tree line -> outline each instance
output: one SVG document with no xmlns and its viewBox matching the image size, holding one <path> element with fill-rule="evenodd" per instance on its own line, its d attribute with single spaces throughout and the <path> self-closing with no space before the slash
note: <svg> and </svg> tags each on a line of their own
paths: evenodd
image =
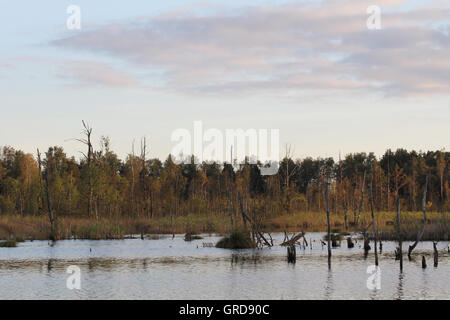
<svg viewBox="0 0 450 320">
<path fill-rule="evenodd" d="M 52 146 L 42 155 L 38 150 L 35 156 L 5 145 L 0 151 L 0 215 L 40 215 L 82 217 L 88 217 L 93 219 L 126 217 L 147 218 L 193 214 L 230 215 L 231 221 L 242 209 L 254 216 L 269 217 L 301 211 L 315 212 L 326 211 L 325 188 L 328 194 L 330 213 L 345 215 L 345 224 L 358 224 L 361 212 L 368 212 L 372 201 L 374 211 L 394 211 L 397 194 L 404 211 L 420 211 L 422 207 L 422 195 L 426 179 L 428 179 L 427 210 L 449 212 L 449 152 L 441 151 L 418 152 L 401 149 L 395 151 L 387 150 L 379 159 L 372 153 L 352 153 L 336 161 L 332 158 L 316 158 L 292 159 L 288 147 L 276 175 L 262 177 L 258 165 L 247 163 L 209 163 L 195 164 L 193 160 L 189 163 L 177 164 L 170 154 L 164 162 L 146 157 L 148 153 L 146 140 L 142 138 L 138 155 L 133 149 L 123 161 L 110 149 L 110 139 L 102 136 L 99 150 L 93 149 L 91 138 L 92 129 L 85 124 L 85 139 L 80 139 L 87 149 L 80 161 L 67 156 L 62 147 Z M 368 195 L 369 186 L 372 190 L 372 200 Z"/>
</svg>

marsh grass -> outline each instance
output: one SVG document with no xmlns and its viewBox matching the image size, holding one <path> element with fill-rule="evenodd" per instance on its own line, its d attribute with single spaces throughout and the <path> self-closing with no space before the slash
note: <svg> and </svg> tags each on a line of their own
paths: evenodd
<svg viewBox="0 0 450 320">
<path fill-rule="evenodd" d="M 124 239 L 127 235 L 136 234 L 146 235 L 159 234 L 183 234 L 188 233 L 195 234 L 210 233 L 231 234 L 228 215 L 204 215 L 188 214 L 190 215 L 174 217 L 173 224 L 169 216 L 153 218 L 102 218 L 96 219 L 61 217 L 57 218 L 57 239 Z M 0 216 L 0 240 L 14 239 L 19 240 L 48 240 L 50 233 L 50 225 L 46 216 Z M 296 212 L 273 217 L 266 217 L 261 227 L 265 232 L 295 232 L 301 230 L 307 232 L 325 232 L 327 228 L 326 216 L 325 212 Z M 427 213 L 428 221 L 423 240 L 448 240 L 450 222 L 446 214 L 434 212 Z M 395 226 L 395 212 L 376 212 L 376 221 L 379 239 L 388 240 L 396 239 Z M 405 240 L 415 238 L 423 223 L 422 212 L 402 212 L 401 224 Z M 350 227 L 345 231 L 343 214 L 332 213 L 331 217 L 333 233 L 342 234 L 346 232 L 361 232 L 361 227 Z M 369 212 L 363 212 L 360 218 L 361 224 L 367 226 L 371 220 Z M 241 228 L 239 216 L 235 215 L 236 228 Z M 349 214 L 349 221 L 353 216 Z"/>
</svg>

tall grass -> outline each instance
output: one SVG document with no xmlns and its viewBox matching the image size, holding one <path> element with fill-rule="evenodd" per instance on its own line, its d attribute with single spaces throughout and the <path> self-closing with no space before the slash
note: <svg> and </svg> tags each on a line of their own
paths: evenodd
<svg viewBox="0 0 450 320">
<path fill-rule="evenodd" d="M 186 216 L 174 217 L 173 221 L 169 216 L 150 219 L 146 218 L 122 218 L 118 219 L 110 218 L 91 219 L 83 218 L 61 217 L 57 218 L 57 239 L 122 239 L 131 234 L 147 234 L 218 233 L 223 234 L 231 232 L 228 215 L 206 215 L 190 214 Z M 0 239 L 28 239 L 45 240 L 49 238 L 50 232 L 50 225 L 46 216 L 0 216 Z M 306 232 L 325 232 L 327 227 L 326 214 L 322 212 L 297 212 L 273 217 L 267 217 L 262 224 L 262 229 L 267 232 L 297 231 L 302 230 Z M 428 223 L 423 240 L 444 240 L 448 236 L 450 225 L 448 215 L 433 212 L 427 213 Z M 423 222 L 421 212 L 403 212 L 401 224 L 406 239 L 415 237 Z M 376 212 L 375 216 L 378 231 L 382 237 L 394 237 L 395 212 Z M 343 214 L 332 214 L 331 219 L 333 232 L 339 233 L 345 231 Z M 349 231 L 361 231 L 362 226 L 368 226 L 371 220 L 369 212 L 363 212 L 360 218 L 361 226 L 349 226 Z M 236 214 L 235 221 L 239 229 L 241 221 L 240 216 Z M 352 221 L 354 215 L 348 214 L 348 221 Z"/>
</svg>

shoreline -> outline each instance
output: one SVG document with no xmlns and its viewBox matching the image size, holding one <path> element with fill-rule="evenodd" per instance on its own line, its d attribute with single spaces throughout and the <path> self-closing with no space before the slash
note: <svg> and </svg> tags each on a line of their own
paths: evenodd
<svg viewBox="0 0 450 320">
<path fill-rule="evenodd" d="M 214 233 L 220 235 L 228 234 L 231 230 L 228 216 L 190 214 L 186 216 L 173 217 L 167 216 L 163 217 L 149 218 L 138 217 L 116 218 L 103 217 L 98 219 L 63 217 L 57 218 L 57 240 L 82 239 L 98 240 L 123 239 L 128 235 L 158 235 Z M 322 212 L 297 212 L 278 216 L 264 218 L 261 224 L 261 232 L 327 232 L 326 214 Z M 0 240 L 16 239 L 21 240 L 48 240 L 50 233 L 50 224 L 46 216 L 0 216 Z M 450 232 L 450 221 L 448 213 L 429 212 L 423 240 L 448 241 Z M 370 213 L 362 212 L 359 225 L 350 224 L 346 230 L 344 215 L 340 213 L 331 213 L 332 233 L 361 233 L 366 230 L 369 238 L 373 238 L 370 225 Z M 379 240 L 394 240 L 398 238 L 395 229 L 395 212 L 377 212 L 376 217 L 377 232 Z M 402 239 L 406 241 L 414 240 L 423 223 L 421 212 L 404 212 L 401 219 Z M 235 214 L 236 228 L 242 228 L 242 223 L 237 215 Z M 348 222 L 354 217 L 349 215 Z"/>
</svg>

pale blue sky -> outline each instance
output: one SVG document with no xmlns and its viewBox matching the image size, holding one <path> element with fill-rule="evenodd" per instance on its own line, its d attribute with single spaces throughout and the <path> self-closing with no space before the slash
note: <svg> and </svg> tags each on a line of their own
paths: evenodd
<svg viewBox="0 0 450 320">
<path fill-rule="evenodd" d="M 225 1 L 190 1 L 182 0 L 160 1 L 6 1 L 0 0 L 0 106 L 1 110 L 0 145 L 9 145 L 30 152 L 53 145 L 62 145 L 68 154 L 78 156 L 82 146 L 68 139 L 81 136 L 81 119 L 93 124 L 96 142 L 102 134 L 110 136 L 113 148 L 122 158 L 130 151 L 132 140 L 146 136 L 150 143 L 151 156 L 165 158 L 173 146 L 169 135 L 177 128 L 192 129 L 193 120 L 202 120 L 205 128 L 280 129 L 281 144 L 288 143 L 294 147 L 296 156 L 335 156 L 351 152 L 374 151 L 379 155 L 388 147 L 426 150 L 448 148 L 450 135 L 450 76 L 449 3 L 443 0 L 427 1 L 378 0 L 382 13 L 382 30 L 367 30 L 365 8 L 374 3 L 363 0 L 328 0 L 320 2 L 263 0 Z M 82 29 L 77 31 L 66 30 L 67 8 L 71 3 L 81 7 Z"/>
</svg>

